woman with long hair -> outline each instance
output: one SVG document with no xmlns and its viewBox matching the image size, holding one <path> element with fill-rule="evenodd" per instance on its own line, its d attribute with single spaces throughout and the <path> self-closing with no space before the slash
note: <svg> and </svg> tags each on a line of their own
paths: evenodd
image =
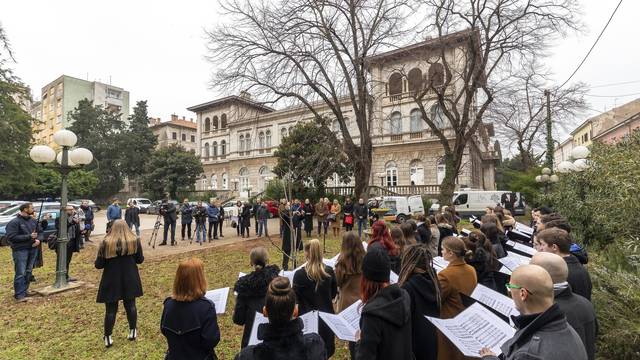
<svg viewBox="0 0 640 360">
<path fill-rule="evenodd" d="M 417 224 L 412 220 L 408 220 L 401 224 L 400 225 L 399 229 L 400 228 L 403 233 L 405 241 L 408 245 L 412 245 L 417 243 L 416 234 Z"/>
<path fill-rule="evenodd" d="M 319 240 L 313 239 L 304 244 L 304 252 L 306 260 L 306 264 L 299 270 L 295 272 L 293 282 L 293 288 L 296 294 L 299 307 L 300 316 L 315 310 L 334 314 L 333 304 L 333 300 L 337 294 L 337 284 L 335 275 L 333 269 L 323 263 L 322 251 Z M 335 341 L 333 333 L 322 321 L 319 325 L 319 333 L 325 343 L 327 357 L 333 356 L 335 349 Z"/>
<path fill-rule="evenodd" d="M 442 255 L 444 260 L 448 261 L 448 266 L 437 274 L 441 289 L 441 309 L 440 314 L 442 319 L 446 319 L 453 318 L 465 309 L 462 299 L 461 294 L 470 296 L 477 284 L 476 270 L 465 262 L 465 257 L 470 254 L 465 245 L 462 239 L 451 236 L 446 238 L 442 242 Z M 438 360 L 460 360 L 464 359 L 463 354 L 445 337 L 439 334 L 438 339 Z"/>
<path fill-rule="evenodd" d="M 263 341 L 259 344 L 246 347 L 234 358 L 237 360 L 268 360 L 277 359 L 300 360 L 323 360 L 327 358 L 323 342 L 318 334 L 303 334 L 303 322 L 298 317 L 298 307 L 295 293 L 286 277 L 276 277 L 270 283 L 264 300 L 265 304 L 261 312 L 270 322 L 258 325 L 257 338 Z"/>
<path fill-rule="evenodd" d="M 490 242 L 493 248 L 497 258 L 502 258 L 507 256 L 503 243 L 505 240 L 504 233 L 500 231 L 496 224 L 492 220 L 487 220 L 486 214 L 482 219 L 482 224 L 480 230 L 486 237 Z"/>
<path fill-rule="evenodd" d="M 427 320 L 424 316 L 440 317 L 441 298 L 439 284 L 436 273 L 433 267 L 431 253 L 425 244 L 409 245 L 402 254 L 402 266 L 399 276 L 399 285 L 409 293 L 411 301 L 413 352 L 416 360 L 437 360 L 437 332 L 432 323 Z"/>
<path fill-rule="evenodd" d="M 400 253 L 398 248 L 391 237 L 390 231 L 384 221 L 380 220 L 374 223 L 372 227 L 372 233 L 371 238 L 368 244 L 368 250 L 374 247 L 379 247 L 385 250 L 390 259 L 390 268 L 397 274 L 400 270 L 400 259 L 399 257 Z"/>
<path fill-rule="evenodd" d="M 335 266 L 335 272 L 338 291 L 336 306 L 336 311 L 339 313 L 360 299 L 360 284 L 362 276 L 362 263 L 365 253 L 364 247 L 356 232 L 350 231 L 343 234 L 341 248 L 339 256 Z M 355 359 L 355 343 L 349 341 L 349 348 L 352 359 Z"/>
<path fill-rule="evenodd" d="M 390 229 L 390 235 L 394 243 L 398 249 L 398 253 L 401 257 L 403 251 L 407 245 L 410 245 L 406 240 L 403 232 L 400 226 L 395 226 Z"/>
<path fill-rule="evenodd" d="M 97 303 L 104 303 L 106 308 L 104 322 L 104 341 L 106 347 L 111 347 L 113 343 L 111 335 L 115 324 L 118 302 L 122 299 L 129 325 L 129 332 L 128 339 L 132 341 L 137 338 L 137 313 L 135 298 L 143 295 L 142 287 L 137 265 L 142 263 L 144 259 L 142 248 L 139 238 L 131 230 L 125 220 L 119 219 L 114 221 L 110 232 L 100 244 L 95 262 L 95 268 L 103 270 L 97 296 Z"/>
<path fill-rule="evenodd" d="M 390 284 L 390 260 L 386 251 L 379 247 L 369 248 L 363 260 L 363 274 L 361 284 L 362 311 L 360 321 L 360 332 L 356 336 L 357 344 L 356 349 L 356 359 L 363 360 L 413 359 L 411 324 L 411 301 L 408 293 L 397 284 Z"/>
<path fill-rule="evenodd" d="M 491 243 L 481 231 L 477 230 L 473 230 L 468 236 L 463 239 L 468 250 L 470 250 L 470 254 L 465 259 L 467 263 L 473 267 L 476 271 L 477 278 L 479 283 L 492 289 L 499 292 L 500 290 L 495 283 L 494 273 L 499 270 L 500 266 Z"/>
<path fill-rule="evenodd" d="M 435 216 L 431 214 L 427 219 L 430 228 L 431 234 L 431 243 L 428 243 L 428 247 L 433 257 L 438 256 L 438 247 L 440 243 L 441 236 L 440 233 Z"/>
<path fill-rule="evenodd" d="M 268 265 L 268 255 L 267 250 L 263 247 L 257 247 L 252 249 L 249 255 L 250 263 L 254 270 L 250 273 L 239 278 L 234 286 L 234 290 L 237 294 L 235 306 L 233 314 L 233 322 L 238 325 L 243 325 L 244 327 L 241 343 L 241 348 L 245 348 L 248 344 L 256 312 L 261 312 L 264 305 L 265 297 L 269 285 L 272 280 L 277 277 L 280 270 L 277 265 Z"/>
<path fill-rule="evenodd" d="M 173 294 L 165 300 L 160 325 L 162 334 L 167 338 L 168 348 L 165 358 L 167 360 L 182 360 L 195 359 L 212 360 L 217 359 L 215 348 L 220 340 L 220 332 L 214 303 L 204 297 L 207 288 L 207 284 L 202 261 L 196 258 L 191 258 L 181 262 L 178 267 L 173 285 Z"/>
</svg>

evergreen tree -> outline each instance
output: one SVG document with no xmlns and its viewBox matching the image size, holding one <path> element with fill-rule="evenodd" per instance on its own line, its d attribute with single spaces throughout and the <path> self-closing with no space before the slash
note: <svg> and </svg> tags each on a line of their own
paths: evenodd
<svg viewBox="0 0 640 360">
<path fill-rule="evenodd" d="M 149 127 L 149 119 L 147 109 L 147 101 L 138 101 L 133 110 L 133 114 L 129 118 L 129 126 L 125 142 L 122 149 L 126 154 L 135 154 L 135 156 L 124 156 L 122 164 L 122 169 L 125 175 L 133 179 L 144 174 L 145 165 L 149 160 L 157 143 L 157 138 L 153 133 Z"/>
<path fill-rule="evenodd" d="M 158 198 L 162 197 L 165 193 L 169 193 L 171 198 L 175 199 L 177 191 L 187 190 L 192 190 L 197 179 L 203 172 L 202 164 L 197 156 L 191 152 L 176 144 L 173 144 L 168 147 L 159 149 L 154 152 L 145 167 L 146 175 L 143 181 L 143 186 L 151 197 Z"/>
</svg>

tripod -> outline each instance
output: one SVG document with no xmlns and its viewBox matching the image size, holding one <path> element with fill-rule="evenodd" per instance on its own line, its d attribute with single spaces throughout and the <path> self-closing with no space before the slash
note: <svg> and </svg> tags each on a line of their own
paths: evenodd
<svg viewBox="0 0 640 360">
<path fill-rule="evenodd" d="M 152 233 L 149 239 L 148 245 L 151 246 L 152 244 L 152 248 L 155 249 L 157 237 L 159 232 L 160 227 L 162 224 L 161 220 L 163 215 L 159 214 L 158 214 L 156 219 Z"/>
</svg>

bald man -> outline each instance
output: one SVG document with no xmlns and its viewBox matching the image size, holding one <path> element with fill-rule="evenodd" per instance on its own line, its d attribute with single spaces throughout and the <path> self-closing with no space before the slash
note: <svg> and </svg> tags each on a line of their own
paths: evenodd
<svg viewBox="0 0 640 360">
<path fill-rule="evenodd" d="M 548 272 L 540 266 L 531 264 L 518 267 L 513 273 L 507 287 L 521 316 L 512 317 L 515 324 L 518 329 L 513 338 L 507 341 L 501 346 L 502 354 L 500 359 L 507 360 L 587 360 L 587 355 L 581 340 L 575 330 L 568 324 L 564 315 L 557 304 L 554 304 L 553 282 Z M 480 352 L 481 357 L 486 360 L 498 360 L 499 358 L 487 348 L 483 348 Z"/>
<path fill-rule="evenodd" d="M 583 297 L 573 293 L 571 287 L 567 281 L 568 271 L 568 267 L 564 259 L 560 256 L 555 254 L 543 252 L 538 252 L 532 258 L 530 264 L 538 265 L 546 270 L 550 275 L 554 284 L 554 300 L 566 317 L 569 324 L 574 328 L 584 344 L 589 360 L 595 359 L 595 344 L 597 336 L 597 323 L 595 311 L 590 301 Z"/>
</svg>

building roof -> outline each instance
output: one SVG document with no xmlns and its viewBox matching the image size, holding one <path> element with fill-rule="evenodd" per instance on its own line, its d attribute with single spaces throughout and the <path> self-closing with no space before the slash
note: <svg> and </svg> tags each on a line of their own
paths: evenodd
<svg viewBox="0 0 640 360">
<path fill-rule="evenodd" d="M 150 125 L 151 128 L 155 128 L 165 126 L 174 126 L 183 127 L 195 130 L 197 129 L 197 126 L 195 122 L 191 121 L 183 120 L 179 119 L 177 120 L 173 120 L 162 122 L 158 122 L 151 124 Z"/>
<path fill-rule="evenodd" d="M 209 109 L 215 107 L 223 105 L 227 103 L 231 103 L 238 102 L 251 107 L 261 110 L 265 112 L 271 112 L 276 111 L 272 108 L 264 105 L 249 99 L 240 96 L 234 95 L 224 97 L 200 104 L 192 106 L 186 109 L 190 111 L 197 112 Z"/>
</svg>

